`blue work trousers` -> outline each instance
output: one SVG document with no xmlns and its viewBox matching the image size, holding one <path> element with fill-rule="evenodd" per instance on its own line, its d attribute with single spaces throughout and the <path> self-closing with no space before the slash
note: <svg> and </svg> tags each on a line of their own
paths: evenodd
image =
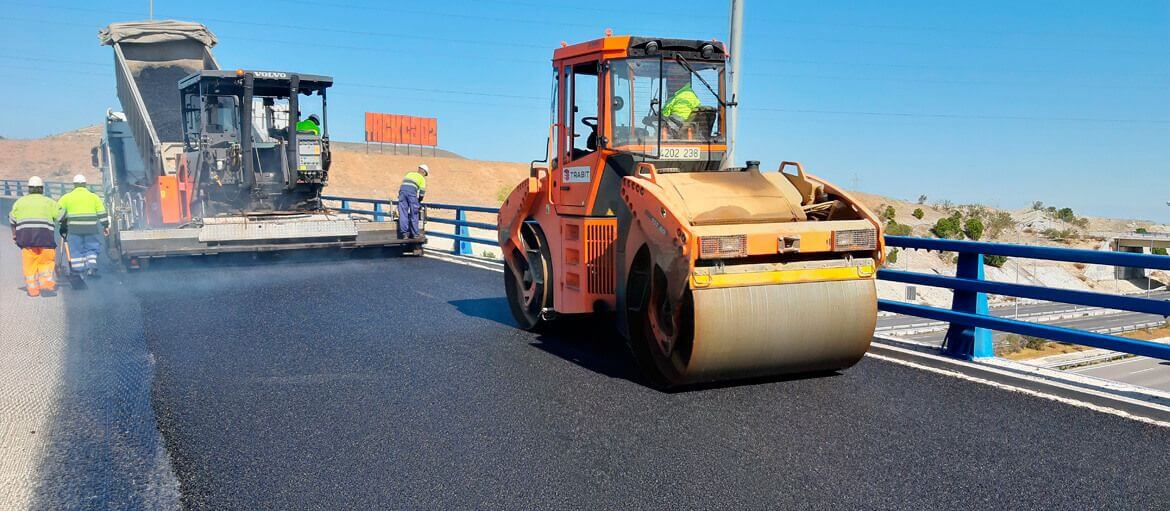
<svg viewBox="0 0 1170 511">
<path fill-rule="evenodd" d="M 408 239 L 420 237 L 420 202 L 417 194 L 417 190 L 411 189 L 402 189 L 399 193 L 397 206 L 398 216 L 398 234 L 400 238 Z"/>
<path fill-rule="evenodd" d="M 96 234 L 72 234 L 67 236 L 67 242 L 69 250 L 69 262 L 71 270 L 75 272 L 79 272 L 92 269 L 97 270 L 98 256 L 102 248 L 100 235 Z"/>
</svg>

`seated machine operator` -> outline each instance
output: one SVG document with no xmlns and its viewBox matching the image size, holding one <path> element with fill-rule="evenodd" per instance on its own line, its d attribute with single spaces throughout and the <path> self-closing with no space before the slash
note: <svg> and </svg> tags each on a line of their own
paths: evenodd
<svg viewBox="0 0 1170 511">
<path fill-rule="evenodd" d="M 691 76 L 689 72 L 680 66 L 670 66 L 667 71 L 666 84 L 666 90 L 672 91 L 670 96 L 662 108 L 662 116 L 673 129 L 678 129 L 683 123 L 691 121 L 696 110 L 701 106 L 701 102 L 691 85 Z"/>
<path fill-rule="evenodd" d="M 319 117 L 315 114 L 311 114 L 307 119 L 297 122 L 296 127 L 297 132 L 310 132 L 319 136 L 321 135 L 321 125 Z"/>
</svg>

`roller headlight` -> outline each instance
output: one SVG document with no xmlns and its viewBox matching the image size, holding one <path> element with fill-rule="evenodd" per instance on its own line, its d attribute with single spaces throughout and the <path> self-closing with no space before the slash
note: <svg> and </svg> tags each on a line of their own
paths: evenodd
<svg viewBox="0 0 1170 511">
<path fill-rule="evenodd" d="M 699 238 L 699 257 L 705 259 L 716 259 L 739 258 L 748 256 L 746 235 L 727 235 L 725 236 L 707 236 Z"/>
<path fill-rule="evenodd" d="M 844 251 L 850 251 L 873 250 L 877 248 L 877 237 L 875 229 L 853 229 L 849 230 L 834 231 L 833 240 L 833 251 L 843 252 Z"/>
</svg>

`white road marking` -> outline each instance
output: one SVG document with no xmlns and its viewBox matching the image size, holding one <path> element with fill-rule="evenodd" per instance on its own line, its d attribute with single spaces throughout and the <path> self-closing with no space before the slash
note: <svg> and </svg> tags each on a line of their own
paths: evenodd
<svg viewBox="0 0 1170 511">
<path fill-rule="evenodd" d="M 1157 426 L 1170 428 L 1170 423 L 1136 415 L 1120 410 L 1073 399 L 997 382 L 964 374 L 960 372 L 932 367 L 870 352 L 865 355 L 880 360 L 910 367 L 929 372 L 989 386 L 999 389 L 1016 392 L 1102 413 L 1108 414 Z"/>
<path fill-rule="evenodd" d="M 1131 372 L 1128 374 L 1136 374 L 1144 372 L 1154 370 L 1159 368 L 1157 367 L 1150 367 L 1148 368 L 1147 368 Z"/>
<path fill-rule="evenodd" d="M 427 250 L 422 256 L 433 259 L 472 267 L 485 270 L 503 273 L 502 267 L 493 266 L 488 263 L 481 263 L 461 257 L 445 255 Z"/>
<path fill-rule="evenodd" d="M 1069 372 L 1082 373 L 1099 369 L 1106 368 L 1145 360 L 1144 358 L 1136 357 L 1131 358 L 1127 358 L 1111 362 L 1100 364 L 1095 364 L 1086 366 L 1069 371 Z"/>
</svg>

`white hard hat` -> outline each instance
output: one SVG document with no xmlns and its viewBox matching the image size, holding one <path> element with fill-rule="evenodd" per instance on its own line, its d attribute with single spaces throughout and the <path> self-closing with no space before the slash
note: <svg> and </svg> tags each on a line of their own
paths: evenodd
<svg viewBox="0 0 1170 511">
<path fill-rule="evenodd" d="M 429 175 L 429 167 L 425 164 L 422 164 L 418 165 L 418 170 L 419 170 L 425 175 Z"/>
<path fill-rule="evenodd" d="M 81 174 L 77 174 L 73 179 L 73 183 L 76 184 L 86 184 L 87 180 L 85 176 Z"/>
<path fill-rule="evenodd" d="M 44 187 L 44 182 L 40 177 L 36 176 L 31 176 L 28 181 L 28 187 Z"/>
</svg>

